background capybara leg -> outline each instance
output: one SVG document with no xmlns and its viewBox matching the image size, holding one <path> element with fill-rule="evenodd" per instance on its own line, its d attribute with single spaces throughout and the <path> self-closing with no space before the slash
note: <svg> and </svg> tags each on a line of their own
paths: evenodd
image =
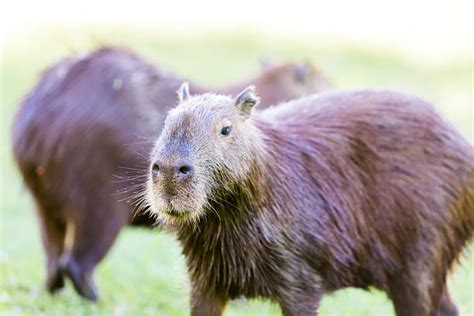
<svg viewBox="0 0 474 316">
<path fill-rule="evenodd" d="M 108 251 L 116 238 L 120 228 L 126 224 L 128 217 L 124 220 L 120 221 L 118 216 L 112 217 L 101 217 L 93 215 L 101 215 L 101 213 L 87 212 L 89 216 L 68 225 L 68 229 L 74 230 L 72 246 L 62 260 L 62 270 L 71 280 L 77 292 L 82 296 L 95 302 L 98 298 L 98 291 L 95 285 L 94 278 L 94 271 L 97 264 L 105 255 Z M 85 212 L 78 214 L 87 214 Z"/>
<path fill-rule="evenodd" d="M 41 231 L 42 241 L 46 252 L 47 260 L 47 274 L 46 287 L 49 292 L 54 292 L 64 286 L 64 280 L 59 266 L 59 262 L 63 249 L 65 237 L 66 227 L 65 223 L 61 220 L 53 217 L 48 210 L 40 206 L 37 206 Z"/>
<path fill-rule="evenodd" d="M 443 292 L 438 309 L 436 315 L 437 316 L 458 316 L 459 314 L 457 307 L 452 300 L 447 289 L 447 286 L 445 285 Z"/>
</svg>

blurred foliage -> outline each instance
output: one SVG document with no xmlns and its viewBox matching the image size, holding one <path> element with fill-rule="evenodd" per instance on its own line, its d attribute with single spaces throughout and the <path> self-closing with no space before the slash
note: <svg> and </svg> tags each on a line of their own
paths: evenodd
<svg viewBox="0 0 474 316">
<path fill-rule="evenodd" d="M 108 30 L 62 29 L 58 30 L 39 30 L 7 38 L 1 63 L 0 136 L 1 197 L 0 211 L 0 310 L 2 315 L 181 315 L 188 313 L 188 286 L 183 259 L 178 245 L 172 236 L 163 232 L 132 228 L 123 231 L 111 252 L 97 269 L 97 282 L 101 291 L 101 301 L 96 304 L 90 304 L 80 299 L 74 292 L 70 283 L 59 295 L 51 296 L 44 292 L 42 286 L 45 270 L 45 261 L 32 200 L 23 186 L 12 160 L 9 138 L 10 129 L 17 104 L 38 78 L 41 71 L 61 57 L 110 44 L 126 46 L 145 56 L 160 66 L 203 84 L 220 85 L 248 77 L 258 71 L 258 58 L 266 57 L 282 60 L 309 60 L 315 63 L 341 88 L 352 88 L 368 86 L 382 86 L 413 92 L 434 102 L 442 113 L 472 142 L 474 138 L 472 92 L 472 60 L 469 56 L 444 60 L 436 64 L 372 47 L 359 47 L 342 43 L 319 43 L 317 39 L 298 41 L 271 39 L 249 33 L 235 34 L 191 35 L 163 34 L 139 30 Z M 393 308 L 385 294 L 374 290 L 370 293 L 354 289 L 347 289 L 325 297 L 320 310 L 321 315 L 393 315 Z M 461 266 L 455 268 L 449 283 L 452 294 L 464 315 L 474 315 L 474 247 L 470 245 Z M 267 315 L 279 313 L 278 306 L 267 303 L 242 301 L 233 302 L 227 310 L 227 315 Z"/>
</svg>

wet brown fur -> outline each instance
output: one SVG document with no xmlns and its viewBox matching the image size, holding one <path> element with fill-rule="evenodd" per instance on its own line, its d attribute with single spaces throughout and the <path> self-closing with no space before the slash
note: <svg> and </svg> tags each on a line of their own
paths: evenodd
<svg viewBox="0 0 474 316">
<path fill-rule="evenodd" d="M 148 166 L 148 154 L 153 143 L 150 138 L 160 133 L 166 113 L 176 101 L 176 90 L 183 79 L 161 70 L 128 50 L 116 48 L 104 48 L 83 56 L 70 57 L 60 61 L 45 72 L 37 84 L 22 103 L 13 127 L 13 138 L 14 156 L 25 181 L 36 201 L 42 236 L 47 256 L 47 288 L 52 292 L 64 286 L 63 275 L 71 278 L 76 289 L 80 294 L 90 299 L 96 299 L 97 293 L 92 278 L 94 268 L 108 251 L 121 228 L 131 221 L 134 208 L 139 204 Z M 266 93 L 265 98 L 275 103 L 318 90 L 317 86 L 310 86 L 311 74 L 304 83 L 304 89 L 295 91 L 297 86 L 281 86 L 290 82 L 294 72 L 291 65 L 279 65 L 264 71 L 253 79 Z M 156 221 L 145 213 L 138 213 L 133 219 L 133 224 L 150 226 Z M 240 84 L 218 90 L 227 93 L 236 92 Z M 193 92 L 202 92 L 207 89 L 193 85 Z"/>
<path fill-rule="evenodd" d="M 251 115 L 249 119 L 234 128 L 235 137 L 223 145 L 212 127 L 229 114 L 232 101 L 215 95 L 194 97 L 169 114 L 152 160 L 172 162 L 166 155 L 177 150 L 188 154 L 174 156 L 179 160 L 184 159 L 196 167 L 196 182 L 206 181 L 208 189 L 197 191 L 187 184 L 178 184 L 180 190 L 192 194 L 205 194 L 206 202 L 183 211 L 185 220 L 165 214 L 157 201 L 161 199 L 160 183 L 170 181 L 160 175 L 149 180 L 148 195 L 153 210 L 165 218 L 169 228 L 176 232 L 185 256 L 192 285 L 191 308 L 193 315 L 221 315 L 228 300 L 243 297 L 267 298 L 279 303 L 284 315 L 315 315 L 323 294 L 347 287 L 367 288 L 372 287 L 385 291 L 392 301 L 398 316 L 425 316 L 457 315 L 457 310 L 448 295 L 446 279 L 449 270 L 467 243 L 472 240 L 474 229 L 474 151 L 472 146 L 434 111 L 431 105 L 418 98 L 396 92 L 378 90 L 327 93 L 298 100 Z M 182 134 L 169 132 L 182 129 Z"/>
</svg>

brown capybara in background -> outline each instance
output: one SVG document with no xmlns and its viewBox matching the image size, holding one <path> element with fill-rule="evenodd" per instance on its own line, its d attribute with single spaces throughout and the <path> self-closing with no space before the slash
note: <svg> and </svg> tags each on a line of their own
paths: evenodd
<svg viewBox="0 0 474 316">
<path fill-rule="evenodd" d="M 318 92 L 329 90 L 333 88 L 332 84 L 320 70 L 314 65 L 310 63 L 289 63 L 280 64 L 269 64 L 262 66 L 262 74 L 252 79 L 221 89 L 207 90 L 210 91 L 216 91 L 222 94 L 228 94 L 237 93 L 251 84 L 259 88 L 260 102 L 258 109 L 262 109 L 272 105 L 276 105 L 280 103 Z M 280 87 L 277 89 L 274 87 Z"/>
<path fill-rule="evenodd" d="M 327 93 L 304 98 L 258 112 L 252 111 L 258 100 L 251 88 L 245 90 L 236 99 L 212 93 L 191 97 L 183 84 L 181 103 L 169 113 L 153 153 L 146 200 L 165 226 L 176 232 L 185 256 L 191 281 L 191 315 L 221 315 L 228 300 L 240 297 L 267 298 L 279 303 L 284 315 L 316 315 L 321 297 L 326 293 L 349 287 L 382 289 L 390 297 L 399 316 L 457 315 L 457 308 L 450 300 L 446 287 L 447 273 L 465 245 L 472 239 L 474 228 L 474 151 L 472 146 L 434 111 L 431 105 L 413 96 L 386 90 L 368 90 Z"/>
<path fill-rule="evenodd" d="M 145 182 L 151 143 L 147 139 L 160 133 L 168 108 L 176 102 L 176 91 L 182 80 L 171 74 L 159 70 L 153 65 L 127 50 L 115 48 L 104 48 L 84 56 L 64 59 L 45 72 L 38 83 L 23 102 L 14 122 L 13 131 L 14 156 L 25 181 L 36 201 L 43 241 L 47 256 L 47 288 L 52 292 L 64 286 L 64 275 L 71 279 L 77 292 L 88 299 L 95 300 L 98 294 L 93 281 L 93 269 L 110 248 L 122 226 L 130 222 L 134 208 L 133 201 L 139 202 L 139 196 L 134 196 Z M 323 85 L 318 72 L 308 68 L 306 75 L 302 78 L 300 66 L 293 64 L 285 64 L 271 67 L 252 79 L 265 93 L 263 97 L 267 105 L 317 91 L 327 86 Z M 135 224 L 153 225 L 154 219 L 139 213 L 134 219 Z M 218 90 L 226 93 L 239 92 L 240 84 Z M 204 92 L 205 88 L 196 88 L 194 92 Z"/>
</svg>

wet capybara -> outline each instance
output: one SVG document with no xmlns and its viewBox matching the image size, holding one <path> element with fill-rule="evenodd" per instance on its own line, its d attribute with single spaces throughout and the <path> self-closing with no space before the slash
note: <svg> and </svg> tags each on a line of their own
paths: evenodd
<svg viewBox="0 0 474 316">
<path fill-rule="evenodd" d="M 191 282 L 191 315 L 221 315 L 228 300 L 241 297 L 270 299 L 278 303 L 284 315 L 316 315 L 321 297 L 326 293 L 348 287 L 366 288 L 373 287 L 384 290 L 393 302 L 397 316 L 456 315 L 457 309 L 450 299 L 446 286 L 447 273 L 465 245 L 472 239 L 474 228 L 474 149 L 454 128 L 443 120 L 428 103 L 416 97 L 388 90 L 367 90 L 325 93 L 300 99 L 262 111 L 252 111 L 259 99 L 250 87 L 234 98 L 210 93 L 191 97 L 183 84 L 180 104 L 168 114 L 164 127 L 153 152 L 147 191 L 147 202 L 163 222 L 163 226 L 175 232 L 182 246 Z"/>
<path fill-rule="evenodd" d="M 140 197 L 136 194 L 144 185 L 148 168 L 148 155 L 153 143 L 148 140 L 159 133 L 168 110 L 176 101 L 176 91 L 183 79 L 161 70 L 128 50 L 116 48 L 104 48 L 83 56 L 67 58 L 57 63 L 44 73 L 38 83 L 24 100 L 14 122 L 13 137 L 14 156 L 27 186 L 31 191 L 37 205 L 42 237 L 47 256 L 47 288 L 52 292 L 64 286 L 64 275 L 71 279 L 78 293 L 94 301 L 98 295 L 93 280 L 93 272 L 95 267 L 108 251 L 121 228 L 130 221 Z M 301 67 L 296 64 L 282 64 L 265 70 L 253 79 L 265 93 L 263 98 L 275 103 L 323 89 L 321 73 L 307 67 L 306 75 L 301 77 Z M 154 219 L 140 212 L 133 219 L 134 224 L 153 225 Z M 218 89 L 226 93 L 238 92 L 240 84 Z M 204 88 L 196 87 L 194 92 L 205 92 Z"/>
</svg>

